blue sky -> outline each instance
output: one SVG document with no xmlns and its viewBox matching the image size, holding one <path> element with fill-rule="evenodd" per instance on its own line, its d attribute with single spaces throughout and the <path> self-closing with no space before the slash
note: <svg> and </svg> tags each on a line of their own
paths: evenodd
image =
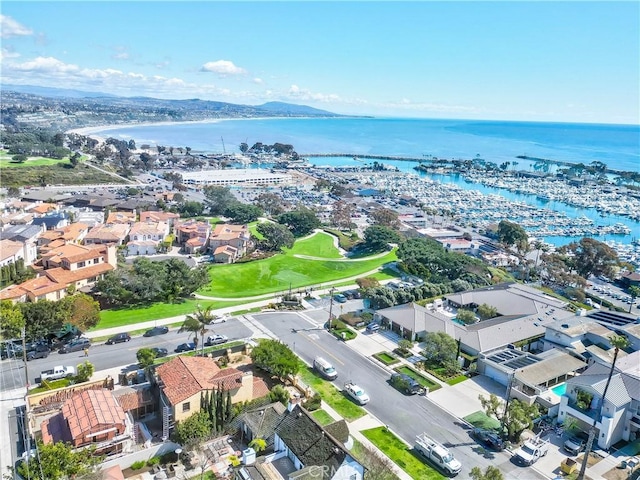
<svg viewBox="0 0 640 480">
<path fill-rule="evenodd" d="M 276 2 L 176 2 L 154 1 L 130 2 L 40 2 L 4 0 L 2 6 L 2 83 L 70 88 L 128 96 L 141 95 L 159 98 L 195 98 L 256 105 L 272 100 L 304 104 L 340 113 L 408 117 L 490 119 L 640 124 L 640 2 L 519 2 L 324 2 L 288 1 Z"/>
</svg>

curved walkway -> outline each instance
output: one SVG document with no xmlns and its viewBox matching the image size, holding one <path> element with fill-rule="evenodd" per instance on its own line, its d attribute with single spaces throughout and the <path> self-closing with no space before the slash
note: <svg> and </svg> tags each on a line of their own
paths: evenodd
<svg viewBox="0 0 640 480">
<path fill-rule="evenodd" d="M 349 258 L 334 258 L 318 257 L 306 255 L 298 254 L 294 254 L 293 257 L 298 258 L 312 260 L 326 261 L 345 262 L 359 262 L 366 261 L 383 257 L 389 253 L 389 251 L 365 257 L 357 258 L 353 259 Z"/>
</svg>

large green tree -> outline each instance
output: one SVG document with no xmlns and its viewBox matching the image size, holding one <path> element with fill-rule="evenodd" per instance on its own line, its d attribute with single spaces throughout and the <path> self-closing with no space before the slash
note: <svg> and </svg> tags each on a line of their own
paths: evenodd
<svg viewBox="0 0 640 480">
<path fill-rule="evenodd" d="M 389 227 L 380 225 L 374 225 L 367 228 L 364 232 L 364 242 L 363 244 L 364 248 L 372 252 L 386 251 L 391 243 L 400 243 L 402 239 L 401 235 L 396 231 Z"/>
<path fill-rule="evenodd" d="M 147 368 L 153 365 L 156 358 L 156 352 L 152 349 L 147 347 L 139 349 L 136 353 L 136 357 L 140 366 L 143 368 Z"/>
<path fill-rule="evenodd" d="M 255 200 L 255 204 L 259 207 L 268 215 L 279 215 L 284 212 L 284 202 L 280 196 L 274 193 L 268 192 L 262 192 L 257 196 Z"/>
<path fill-rule="evenodd" d="M 401 243 L 397 253 L 401 262 L 399 266 L 405 272 L 435 283 L 449 282 L 458 279 L 467 281 L 475 285 L 485 285 L 489 284 L 490 273 L 487 267 L 481 260 L 456 252 L 448 252 L 436 240 L 423 238 L 411 238 Z"/>
<path fill-rule="evenodd" d="M 221 215 L 233 204 L 238 203 L 238 201 L 229 188 L 221 186 L 206 186 L 203 190 L 210 213 L 214 215 Z"/>
<path fill-rule="evenodd" d="M 589 237 L 584 237 L 578 242 L 573 242 L 567 246 L 568 250 L 573 253 L 575 269 L 578 274 L 587 280 L 590 275 L 604 275 L 608 277 L 614 277 L 615 269 L 619 264 L 619 260 L 616 251 L 604 243 Z"/>
<path fill-rule="evenodd" d="M 301 207 L 296 210 L 282 214 L 278 218 L 278 223 L 282 224 L 287 226 L 295 237 L 301 237 L 307 235 L 317 228 L 321 225 L 320 221 L 313 211 L 305 207 Z"/>
<path fill-rule="evenodd" d="M 492 465 L 490 465 L 483 471 L 477 466 L 473 467 L 470 473 L 471 480 L 504 480 L 504 477 L 502 473 L 499 468 Z"/>
<path fill-rule="evenodd" d="M 427 332 L 423 341 L 423 349 L 422 354 L 426 359 L 427 363 L 431 363 L 439 365 L 446 365 L 456 361 L 456 355 L 458 350 L 456 341 L 450 336 L 444 332 Z"/>
<path fill-rule="evenodd" d="M 271 222 L 262 222 L 257 225 L 256 229 L 264 238 L 259 242 L 260 248 L 269 251 L 279 251 L 283 248 L 290 248 L 294 246 L 295 239 L 290 230 L 284 225 Z"/>
<path fill-rule="evenodd" d="M 279 378 L 285 378 L 289 375 L 296 375 L 299 369 L 299 359 L 286 344 L 276 340 L 264 339 L 251 351 L 251 357 L 255 366 L 262 369 Z"/>
<path fill-rule="evenodd" d="M 506 220 L 499 221 L 497 233 L 499 241 L 505 245 L 510 246 L 515 246 L 520 253 L 526 252 L 528 249 L 528 236 L 525 230 L 520 225 Z"/>
<path fill-rule="evenodd" d="M 94 447 L 83 449 L 73 449 L 71 445 L 63 442 L 58 442 L 47 444 L 38 441 L 37 448 L 37 455 L 30 458 L 28 462 L 21 462 L 17 469 L 22 478 L 57 480 L 80 479 L 96 472 L 104 457 L 96 454 Z"/>
<path fill-rule="evenodd" d="M 228 217 L 233 224 L 246 224 L 257 220 L 263 213 L 259 206 L 237 202 L 230 205 L 224 210 L 224 216 Z"/>
<path fill-rule="evenodd" d="M 23 327 L 25 326 L 25 320 L 19 305 L 15 304 L 9 300 L 2 300 L 0 303 L 0 339 L 4 340 L 13 339 L 21 337 Z"/>
<path fill-rule="evenodd" d="M 400 226 L 399 218 L 398 213 L 394 210 L 386 208 L 379 208 L 372 211 L 369 216 L 372 221 L 374 225 L 382 226 L 397 230 Z"/>
<path fill-rule="evenodd" d="M 540 415 L 537 404 L 529 405 L 516 399 L 511 399 L 508 404 L 507 410 L 505 413 L 504 403 L 494 394 L 490 394 L 488 398 L 482 395 L 478 397 L 486 414 L 495 418 L 506 428 L 506 434 L 510 441 L 515 442 L 519 441 L 522 432 L 533 427 L 533 420 Z"/>
<path fill-rule="evenodd" d="M 185 446 L 194 447 L 209 437 L 213 432 L 213 426 L 207 411 L 201 410 L 188 417 L 188 418 L 177 423 L 174 433 L 176 441 Z"/>
</svg>

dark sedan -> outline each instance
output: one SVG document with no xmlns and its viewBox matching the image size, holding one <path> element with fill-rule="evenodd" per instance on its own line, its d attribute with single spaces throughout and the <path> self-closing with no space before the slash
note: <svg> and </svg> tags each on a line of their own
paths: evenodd
<svg viewBox="0 0 640 480">
<path fill-rule="evenodd" d="M 169 330 L 168 327 L 164 326 L 158 326 L 146 331 L 143 336 L 148 337 L 160 335 L 167 334 Z"/>
<path fill-rule="evenodd" d="M 175 350 L 176 353 L 186 352 L 195 350 L 196 348 L 196 344 L 192 342 L 188 342 L 190 343 L 185 343 L 178 345 L 178 346 Z"/>
<path fill-rule="evenodd" d="M 164 348 L 155 347 L 150 349 L 155 353 L 156 358 L 166 357 L 168 354 L 168 350 L 165 348 Z"/>
<path fill-rule="evenodd" d="M 39 345 L 34 349 L 28 352 L 27 353 L 26 358 L 28 361 L 43 358 L 47 358 L 52 350 L 48 346 L 44 345 Z"/>
<path fill-rule="evenodd" d="M 90 347 L 91 343 L 89 339 L 81 338 L 69 343 L 63 346 L 59 351 L 59 353 L 67 353 L 81 351 Z"/>
<path fill-rule="evenodd" d="M 504 444 L 502 440 L 498 434 L 490 430 L 483 429 L 479 428 L 475 428 L 471 431 L 471 435 L 478 441 L 493 450 L 498 451 L 502 451 L 504 448 Z"/>
</svg>

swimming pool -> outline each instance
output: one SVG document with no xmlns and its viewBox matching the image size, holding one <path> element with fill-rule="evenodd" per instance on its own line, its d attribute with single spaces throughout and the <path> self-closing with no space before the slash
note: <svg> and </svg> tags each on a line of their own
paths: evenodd
<svg viewBox="0 0 640 480">
<path fill-rule="evenodd" d="M 565 394 L 566 390 L 566 383 L 562 383 L 562 384 L 557 385 L 551 389 L 556 395 L 561 396 Z"/>
</svg>

